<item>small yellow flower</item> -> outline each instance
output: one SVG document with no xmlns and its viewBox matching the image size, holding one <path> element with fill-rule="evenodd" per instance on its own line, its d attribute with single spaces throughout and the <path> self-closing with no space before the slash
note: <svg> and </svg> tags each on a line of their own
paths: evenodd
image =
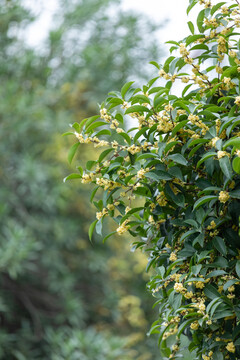
<svg viewBox="0 0 240 360">
<path fill-rule="evenodd" d="M 127 226 L 127 224 L 129 221 L 130 220 L 125 220 L 116 230 L 119 236 L 120 235 L 124 234 L 128 230 L 129 226 Z"/>
<path fill-rule="evenodd" d="M 238 106 L 240 106 L 240 96 L 237 96 L 235 99 L 235 104 Z"/>
<path fill-rule="evenodd" d="M 232 353 L 235 353 L 235 347 L 233 342 L 229 342 L 227 346 L 226 347 L 227 350 Z"/>
<path fill-rule="evenodd" d="M 202 355 L 203 360 L 210 360 L 210 357 L 206 355 Z"/>
<path fill-rule="evenodd" d="M 220 191 L 219 196 L 219 201 L 222 203 L 226 203 L 229 199 L 230 197 L 228 192 L 224 191 Z"/>
<path fill-rule="evenodd" d="M 190 325 L 191 330 L 192 329 L 193 330 L 197 330 L 199 327 L 199 323 L 196 321 L 194 322 Z"/>
<path fill-rule="evenodd" d="M 226 156 L 228 156 L 228 153 L 225 151 L 218 151 L 217 154 L 218 159 L 220 159 Z"/>
<path fill-rule="evenodd" d="M 169 260 L 173 262 L 177 260 L 177 257 L 175 253 L 173 251 L 170 255 Z"/>
<path fill-rule="evenodd" d="M 197 287 L 195 288 L 203 289 L 205 286 L 204 282 L 200 281 L 198 281 L 199 282 L 196 282 L 195 286 Z"/>
<path fill-rule="evenodd" d="M 183 283 L 175 283 L 174 288 L 175 291 L 180 293 L 181 292 L 185 289 L 184 288 L 182 284 Z"/>
</svg>

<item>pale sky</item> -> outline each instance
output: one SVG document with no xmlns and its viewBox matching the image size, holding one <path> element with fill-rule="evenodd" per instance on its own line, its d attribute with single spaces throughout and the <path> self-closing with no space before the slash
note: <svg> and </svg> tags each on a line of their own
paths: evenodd
<svg viewBox="0 0 240 360">
<path fill-rule="evenodd" d="M 188 19 L 186 14 L 186 10 L 189 0 L 122 0 L 122 6 L 124 10 L 131 9 L 135 11 L 141 12 L 147 15 L 155 21 L 159 23 L 163 22 L 167 17 L 169 21 L 159 32 L 159 42 L 163 43 L 169 40 L 180 40 L 189 33 L 187 23 Z M 32 46 L 39 46 L 46 36 L 49 28 L 50 28 L 53 21 L 52 17 L 54 12 L 57 7 L 58 0 L 24 0 L 25 4 L 32 8 L 35 12 L 40 14 L 40 18 L 30 29 L 30 30 L 26 36 L 27 42 Z"/>
</svg>

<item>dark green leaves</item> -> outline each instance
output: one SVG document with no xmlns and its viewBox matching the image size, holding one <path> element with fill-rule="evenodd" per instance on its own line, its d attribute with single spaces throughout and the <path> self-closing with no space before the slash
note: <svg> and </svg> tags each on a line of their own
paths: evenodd
<svg viewBox="0 0 240 360">
<path fill-rule="evenodd" d="M 239 157 L 235 157 L 233 160 L 232 165 L 233 170 L 238 174 L 240 174 L 240 159 Z"/>
<path fill-rule="evenodd" d="M 150 111 L 147 107 L 140 105 L 134 105 L 130 107 L 125 111 L 125 114 L 128 114 L 136 112 L 140 112 L 140 113 L 144 112 L 148 112 Z"/>
<path fill-rule="evenodd" d="M 180 154 L 172 154 L 174 155 L 170 155 L 169 154 L 168 159 L 174 160 L 173 161 L 176 163 L 186 166 L 188 163 L 188 161 Z"/>
<path fill-rule="evenodd" d="M 230 179 L 232 178 L 232 170 L 230 162 L 228 157 L 226 156 L 222 157 L 224 158 L 219 159 L 219 164 L 222 171 L 227 178 Z"/>
<path fill-rule="evenodd" d="M 70 164 L 71 164 L 71 163 L 76 152 L 80 144 L 79 142 L 77 143 L 76 143 L 73 145 L 71 147 L 68 154 L 68 160 Z"/>
<path fill-rule="evenodd" d="M 122 87 L 121 92 L 122 97 L 124 100 L 125 94 L 126 94 L 128 90 L 134 82 L 135 81 L 131 81 L 127 83 Z"/>
<path fill-rule="evenodd" d="M 218 197 L 214 195 L 210 195 L 208 196 L 204 196 L 196 201 L 193 208 L 195 210 L 206 203 L 211 202 L 209 201 L 218 199 Z"/>
</svg>

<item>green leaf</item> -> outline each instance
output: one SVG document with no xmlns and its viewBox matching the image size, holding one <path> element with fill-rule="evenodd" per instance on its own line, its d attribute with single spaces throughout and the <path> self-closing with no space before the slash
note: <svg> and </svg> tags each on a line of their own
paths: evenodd
<svg viewBox="0 0 240 360">
<path fill-rule="evenodd" d="M 87 161 L 86 165 L 86 169 L 89 170 L 93 169 L 92 168 L 96 163 L 96 161 L 90 160 L 88 161 Z"/>
<path fill-rule="evenodd" d="M 106 126 L 107 124 L 106 122 L 102 121 L 98 121 L 92 124 L 87 128 L 85 132 L 87 133 L 91 133 L 95 128 L 102 126 Z"/>
<path fill-rule="evenodd" d="M 223 151 L 224 150 L 229 146 L 234 146 L 238 149 L 240 149 L 240 137 L 237 137 L 233 138 L 229 139 L 231 140 L 226 141 L 223 147 Z"/>
<path fill-rule="evenodd" d="M 203 11 L 202 9 L 198 15 L 197 20 L 197 25 L 200 33 L 203 33 L 203 23 L 205 15 L 205 11 L 203 8 Z"/>
<path fill-rule="evenodd" d="M 141 102 L 150 104 L 150 98 L 145 95 L 139 94 L 141 95 L 137 95 L 131 98 L 131 102 L 132 104 Z"/>
<path fill-rule="evenodd" d="M 102 135 L 111 135 L 111 131 L 106 129 L 102 129 L 104 130 L 101 130 L 94 135 L 97 137 L 98 137 Z"/>
<path fill-rule="evenodd" d="M 168 158 L 169 159 L 173 160 L 176 164 L 177 163 L 185 166 L 189 163 L 188 162 L 183 156 L 184 155 L 178 154 L 172 154 L 174 155 L 169 155 Z"/>
<path fill-rule="evenodd" d="M 157 68 L 158 69 L 160 69 L 160 67 L 158 63 L 154 61 L 150 61 L 149 64 L 151 64 Z"/>
<path fill-rule="evenodd" d="M 117 233 L 117 231 L 114 231 L 108 234 L 108 235 L 104 237 L 103 242 L 104 244 L 105 242 L 105 241 L 113 235 Z"/>
<path fill-rule="evenodd" d="M 237 260 L 236 267 L 236 272 L 239 278 L 240 278 L 240 260 Z"/>
<path fill-rule="evenodd" d="M 227 254 L 227 249 L 223 239 L 221 237 L 217 236 L 215 238 L 214 236 L 213 242 L 213 246 L 218 250 L 220 254 L 225 255 Z"/>
<path fill-rule="evenodd" d="M 73 132 L 66 132 L 62 134 L 62 136 L 75 135 Z"/>
<path fill-rule="evenodd" d="M 200 143 L 201 144 L 203 144 L 209 142 L 209 140 L 207 139 L 194 139 L 189 143 L 188 147 L 191 147 Z"/>
<path fill-rule="evenodd" d="M 99 119 L 100 116 L 98 115 L 94 115 L 96 116 L 93 116 L 89 118 L 87 118 L 81 121 L 80 126 L 81 128 L 85 123 L 85 128 L 86 128 L 96 120 Z"/>
<path fill-rule="evenodd" d="M 98 221 L 97 219 L 90 225 L 88 233 L 90 241 L 92 241 L 92 236 L 95 228 Z"/>
<path fill-rule="evenodd" d="M 233 170 L 238 174 L 240 174 L 240 159 L 239 157 L 235 157 L 233 160 L 232 165 Z"/>
<path fill-rule="evenodd" d="M 90 200 L 91 204 L 93 200 L 97 191 L 99 188 L 99 186 L 96 186 L 92 192 L 91 195 Z"/>
<path fill-rule="evenodd" d="M 179 43 L 173 40 L 170 40 L 165 43 L 167 44 L 173 44 L 179 46 Z"/>
<path fill-rule="evenodd" d="M 200 232 L 195 229 L 191 230 L 190 230 L 185 233 L 181 236 L 180 241 L 181 242 L 185 239 L 190 235 L 195 234 L 193 233 L 198 233 Z"/>
<path fill-rule="evenodd" d="M 222 171 L 225 176 L 229 179 L 233 178 L 232 177 L 232 170 L 230 162 L 228 157 L 227 156 L 223 156 L 225 157 L 219 159 L 219 164 Z"/>
<path fill-rule="evenodd" d="M 98 159 L 98 162 L 101 163 L 104 158 L 111 152 L 115 149 L 106 149 L 108 150 L 104 150 L 100 155 Z"/>
<path fill-rule="evenodd" d="M 83 173 L 83 168 L 80 166 L 77 167 L 77 168 L 81 175 L 82 177 Z"/>
<path fill-rule="evenodd" d="M 146 132 L 149 128 L 145 126 L 146 127 L 144 127 L 136 133 L 134 137 L 133 142 L 136 143 L 136 142 L 140 136 L 141 136 L 146 133 Z"/>
<path fill-rule="evenodd" d="M 77 143 L 76 143 L 73 145 L 71 147 L 68 153 L 68 161 L 71 165 L 71 163 L 76 152 L 80 144 L 79 142 Z"/>
<path fill-rule="evenodd" d="M 230 197 L 238 199 L 240 199 L 240 189 L 236 189 L 238 190 L 234 190 L 229 193 Z"/>
<path fill-rule="evenodd" d="M 126 142 L 129 144 L 127 145 L 131 145 L 131 139 L 129 135 L 123 132 L 122 133 L 118 133 L 118 136 L 125 138 L 123 139 L 127 141 Z"/>
<path fill-rule="evenodd" d="M 174 137 L 178 131 L 186 125 L 189 121 L 190 120 L 184 120 L 182 121 L 176 125 L 172 131 L 172 137 Z"/>
<path fill-rule="evenodd" d="M 197 164 L 197 168 L 205 161 L 210 158 L 217 155 L 216 152 L 209 152 L 205 154 L 204 154 L 200 160 L 199 160 Z"/>
<path fill-rule="evenodd" d="M 224 357 L 223 353 L 217 350 L 214 350 L 213 358 L 211 359 L 216 360 L 224 360 Z"/>
<path fill-rule="evenodd" d="M 192 34 L 194 34 L 194 26 L 192 22 L 190 21 L 188 21 L 188 26 Z"/>
<path fill-rule="evenodd" d="M 102 224 L 103 218 L 99 219 L 101 220 L 97 220 L 95 228 L 96 228 L 96 233 L 101 236 L 102 236 Z"/>
<path fill-rule="evenodd" d="M 213 195 L 211 196 L 204 196 L 197 200 L 194 205 L 193 210 L 195 210 L 199 207 L 206 203 L 211 201 L 212 200 L 218 199 L 218 196 L 213 196 Z"/>
<path fill-rule="evenodd" d="M 175 58 L 175 56 L 171 56 L 167 58 L 164 64 L 163 68 L 166 73 L 170 72 L 169 71 L 169 65 Z"/>
<path fill-rule="evenodd" d="M 221 295 L 213 285 L 209 284 L 207 284 L 204 289 L 204 292 L 206 296 L 212 300 L 216 298 L 220 298 L 221 296 Z"/>
<path fill-rule="evenodd" d="M 189 50 L 193 51 L 191 50 L 204 50 L 209 51 L 209 49 L 207 45 L 201 44 L 199 44 L 194 46 Z"/>
<path fill-rule="evenodd" d="M 127 83 L 121 88 L 121 93 L 123 100 L 124 98 L 126 93 L 131 86 L 134 82 L 135 81 L 131 81 Z"/>
<path fill-rule="evenodd" d="M 187 15 L 188 15 L 190 11 L 198 2 L 198 0 L 194 0 L 192 1 L 191 1 L 189 6 L 187 8 Z"/>
<path fill-rule="evenodd" d="M 140 154 L 136 159 L 136 161 L 138 161 L 144 159 L 154 158 L 158 157 L 158 155 L 154 153 L 142 153 L 144 154 Z"/>
<path fill-rule="evenodd" d="M 159 181 L 160 179 L 160 177 L 154 172 L 149 172 L 145 174 L 145 178 L 146 177 L 155 181 Z"/>
<path fill-rule="evenodd" d="M 225 4 L 227 3 L 225 2 L 221 2 L 217 4 L 212 7 L 211 11 L 211 15 L 213 15 L 219 8 Z"/>
<path fill-rule="evenodd" d="M 224 284 L 223 289 L 225 291 L 231 286 L 235 284 L 235 283 L 239 281 L 238 279 L 231 279 L 233 280 L 229 280 Z"/>
<path fill-rule="evenodd" d="M 147 107 L 140 105 L 134 105 L 130 107 L 125 111 L 125 114 L 128 114 L 136 112 L 150 112 L 150 111 Z"/>
<path fill-rule="evenodd" d="M 75 173 L 69 175 L 63 179 L 63 182 L 66 182 L 68 180 L 80 178 L 82 178 L 82 175 Z"/>
<path fill-rule="evenodd" d="M 178 334 L 178 338 L 180 336 L 186 327 L 192 323 L 195 319 L 191 319 L 189 320 L 184 321 L 180 326 L 179 325 L 177 336 Z"/>
<path fill-rule="evenodd" d="M 187 46 L 199 39 L 204 37 L 204 35 L 192 35 L 188 36 L 186 40 L 186 44 Z"/>
<path fill-rule="evenodd" d="M 208 278 L 221 276 L 227 274 L 224 270 L 216 270 L 211 272 L 205 277 Z"/>
<path fill-rule="evenodd" d="M 214 304 L 215 305 L 218 301 L 218 307 L 222 302 L 222 300 L 218 298 L 214 298 L 207 306 L 206 308 L 206 312 L 209 313 Z M 216 310 L 216 307 L 215 308 Z"/>
</svg>

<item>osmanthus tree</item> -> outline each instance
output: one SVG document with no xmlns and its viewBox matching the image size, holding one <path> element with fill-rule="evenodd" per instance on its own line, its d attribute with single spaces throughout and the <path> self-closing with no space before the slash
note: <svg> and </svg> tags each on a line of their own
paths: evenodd
<svg viewBox="0 0 240 360">
<path fill-rule="evenodd" d="M 103 220 L 109 216 L 117 223 L 115 231 L 105 237 L 116 236 L 129 232 L 135 239 L 134 246 L 149 252 L 149 266 L 155 269 L 155 275 L 147 286 L 157 299 L 159 315 L 150 332 L 159 333 L 159 342 L 163 358 L 177 359 L 183 355 L 184 335 L 189 339 L 188 348 L 194 358 L 207 360 L 240 359 L 240 245 L 239 226 L 240 204 L 240 96 L 239 88 L 240 68 L 240 45 L 239 38 L 240 16 L 240 4 L 238 0 L 213 4 L 207 0 L 190 0 L 187 13 L 196 5 L 202 6 L 197 17 L 197 27 L 190 20 L 188 24 L 191 34 L 179 42 L 171 41 L 170 53 L 177 54 L 169 56 L 163 66 L 153 62 L 158 70 L 158 75 L 141 88 L 133 88 L 133 82 L 126 83 L 119 92 L 111 92 L 101 107 L 100 114 L 71 125 L 77 141 L 70 149 L 69 156 L 70 161 L 81 144 L 91 144 L 95 147 L 104 149 L 97 158 L 87 163 L 85 170 L 78 166 L 79 173 L 69 175 L 67 179 L 78 178 L 84 183 L 95 184 L 91 198 L 97 209 L 96 219 L 90 227 L 89 234 L 91 239 L 94 229 L 101 234 Z M 178 81 L 187 84 L 179 97 L 175 95 L 173 83 Z M 135 124 L 127 131 L 125 124 Z"/>
</svg>

